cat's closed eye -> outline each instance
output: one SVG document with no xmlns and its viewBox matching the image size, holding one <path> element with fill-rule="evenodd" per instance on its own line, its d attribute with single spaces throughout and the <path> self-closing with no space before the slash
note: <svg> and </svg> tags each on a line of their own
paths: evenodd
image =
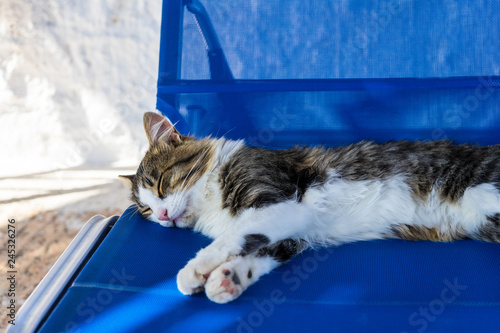
<svg viewBox="0 0 500 333">
<path fill-rule="evenodd" d="M 146 177 L 144 177 L 144 179 L 147 185 L 152 186 L 153 186 L 153 182 L 150 178 Z"/>
<path fill-rule="evenodd" d="M 164 196 L 163 178 L 163 175 L 162 175 L 159 180 L 158 183 L 158 193 L 160 198 L 164 198 L 165 194 Z"/>
</svg>

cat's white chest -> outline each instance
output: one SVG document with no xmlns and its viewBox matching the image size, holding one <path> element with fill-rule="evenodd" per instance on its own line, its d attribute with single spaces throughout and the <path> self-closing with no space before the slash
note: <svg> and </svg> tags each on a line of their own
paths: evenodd
<svg viewBox="0 0 500 333">
<path fill-rule="evenodd" d="M 194 230 L 202 233 L 212 238 L 216 238 L 229 228 L 234 222 L 234 217 L 230 215 L 229 210 L 225 209 L 222 209 L 222 195 L 220 187 L 217 181 L 217 177 L 215 173 L 209 173 L 203 176 L 193 190 L 193 209 L 198 213 L 198 220 L 194 228 Z"/>
</svg>

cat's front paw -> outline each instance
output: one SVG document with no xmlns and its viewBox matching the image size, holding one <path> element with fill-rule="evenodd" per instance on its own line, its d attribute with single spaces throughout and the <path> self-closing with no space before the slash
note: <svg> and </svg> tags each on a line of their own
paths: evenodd
<svg viewBox="0 0 500 333">
<path fill-rule="evenodd" d="M 202 291 L 206 282 L 208 274 L 203 274 L 196 271 L 196 266 L 192 259 L 183 269 L 181 269 L 177 275 L 177 286 L 180 292 L 186 295 L 191 295 L 198 292 Z"/>
<path fill-rule="evenodd" d="M 233 300 L 240 296 L 242 293 L 251 282 L 251 275 L 247 273 L 243 273 L 244 268 L 239 258 L 225 263 L 220 266 L 213 271 L 208 278 L 205 285 L 205 291 L 208 298 L 217 303 L 223 304 Z"/>
</svg>

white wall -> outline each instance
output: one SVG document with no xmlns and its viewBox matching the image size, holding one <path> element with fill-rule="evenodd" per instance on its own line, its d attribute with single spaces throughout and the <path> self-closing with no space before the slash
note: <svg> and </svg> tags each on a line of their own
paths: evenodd
<svg viewBox="0 0 500 333">
<path fill-rule="evenodd" d="M 68 0 L 1 0 L 0 8 L 0 176 L 27 174 L 84 165 L 107 164 L 137 164 L 146 143 L 141 122 L 141 113 L 155 109 L 156 82 L 158 61 L 161 12 L 161 1 L 131 0 L 90 0 L 86 1 Z"/>
</svg>

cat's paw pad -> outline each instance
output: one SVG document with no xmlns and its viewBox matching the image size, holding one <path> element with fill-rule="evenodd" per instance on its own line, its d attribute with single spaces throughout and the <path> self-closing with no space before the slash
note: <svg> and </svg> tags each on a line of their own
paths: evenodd
<svg viewBox="0 0 500 333">
<path fill-rule="evenodd" d="M 183 269 L 181 269 L 177 275 L 177 286 L 180 292 L 186 295 L 190 295 L 202 291 L 208 276 L 208 274 L 203 274 L 197 273 L 195 267 L 192 263 L 188 263 Z"/>
<path fill-rule="evenodd" d="M 213 301 L 221 304 L 226 303 L 235 299 L 240 296 L 244 289 L 241 283 L 240 277 L 236 271 L 227 267 L 219 267 L 211 273 L 205 285 L 205 291 L 208 298 Z"/>
</svg>

